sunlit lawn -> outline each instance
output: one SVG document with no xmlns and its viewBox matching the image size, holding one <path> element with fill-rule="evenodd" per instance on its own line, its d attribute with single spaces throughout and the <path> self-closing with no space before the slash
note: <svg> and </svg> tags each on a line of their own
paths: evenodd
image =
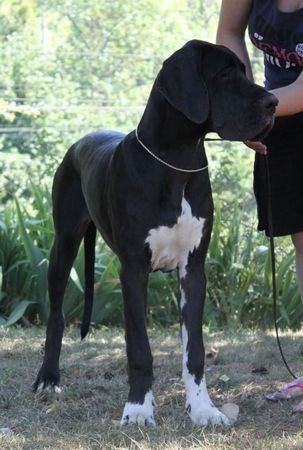
<svg viewBox="0 0 303 450">
<path fill-rule="evenodd" d="M 92 332 L 83 343 L 79 338 L 79 330 L 72 328 L 66 329 L 61 360 L 63 393 L 59 399 L 52 396 L 45 398 L 35 397 L 30 389 L 42 357 L 45 330 L 37 328 L 26 329 L 0 328 L 0 366 L 1 370 L 0 387 L 0 428 L 5 427 L 11 430 L 12 436 L 0 436 L 0 449 L 42 450 L 139 449 L 242 449 L 303 449 L 302 433 L 303 415 L 292 413 L 292 409 L 299 399 L 276 403 L 266 402 L 264 395 L 291 380 L 281 362 L 273 332 L 227 332 L 205 333 L 207 351 L 212 351 L 207 364 L 207 375 L 209 390 L 214 401 L 219 407 L 228 402 L 238 403 L 240 412 L 237 423 L 230 429 L 201 429 L 191 424 L 184 409 L 184 391 L 181 379 L 181 348 L 178 331 L 174 329 L 161 330 L 153 328 L 149 333 L 154 355 L 156 415 L 157 427 L 140 428 L 136 426 L 120 428 L 119 422 L 128 388 L 123 331 L 119 329 L 105 329 Z M 299 374 L 303 366 L 302 356 L 303 338 L 299 333 L 290 333 L 282 334 L 282 341 L 288 360 L 294 371 Z M 252 373 L 252 370 L 263 366 L 267 369 L 268 374 Z"/>
</svg>

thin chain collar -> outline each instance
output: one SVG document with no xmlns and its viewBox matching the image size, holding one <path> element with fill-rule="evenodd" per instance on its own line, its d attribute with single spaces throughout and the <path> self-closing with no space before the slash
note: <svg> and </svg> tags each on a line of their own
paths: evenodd
<svg viewBox="0 0 303 450">
<path fill-rule="evenodd" d="M 194 169 L 190 170 L 176 167 L 172 165 L 161 159 L 156 155 L 147 147 L 145 145 L 139 138 L 138 135 L 138 131 L 136 127 L 135 131 L 135 135 L 137 140 L 144 149 L 153 157 L 158 161 L 168 167 L 174 170 L 187 173 L 194 173 L 203 171 L 207 169 L 208 167 L 208 165 L 205 166 L 197 169 Z"/>
</svg>

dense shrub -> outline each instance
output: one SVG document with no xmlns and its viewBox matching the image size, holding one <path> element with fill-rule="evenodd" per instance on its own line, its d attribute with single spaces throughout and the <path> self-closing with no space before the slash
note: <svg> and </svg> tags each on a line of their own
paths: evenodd
<svg viewBox="0 0 303 450">
<path fill-rule="evenodd" d="M 254 224 L 247 222 L 247 214 L 242 212 L 237 208 L 231 211 L 230 205 L 221 206 L 218 202 L 216 210 L 214 228 L 206 265 L 208 280 L 205 322 L 214 327 L 229 325 L 257 326 L 268 327 L 272 326 L 272 305 L 271 270 L 268 243 L 261 234 L 254 231 Z M 31 185 L 31 201 L 17 202 L 2 213 L 0 223 L 0 264 L 2 275 L 2 285 L 0 297 L 0 323 L 12 324 L 22 318 L 25 323 L 45 323 L 48 309 L 47 284 L 47 273 L 48 257 L 53 235 L 49 191 Z M 92 321 L 97 324 L 122 324 L 122 300 L 119 279 L 119 263 L 116 257 L 99 238 L 96 250 L 95 283 L 95 297 Z M 279 249 L 277 257 L 277 279 L 279 315 L 280 325 L 299 328 L 303 313 L 295 279 L 292 251 L 285 245 Z M 178 321 L 177 299 L 178 295 L 177 278 L 174 273 L 168 274 L 157 272 L 150 276 L 148 317 L 150 322 L 164 325 L 171 324 Z M 67 322 L 81 321 L 83 302 L 83 248 L 81 247 L 73 268 L 65 296 L 64 309 Z"/>
</svg>

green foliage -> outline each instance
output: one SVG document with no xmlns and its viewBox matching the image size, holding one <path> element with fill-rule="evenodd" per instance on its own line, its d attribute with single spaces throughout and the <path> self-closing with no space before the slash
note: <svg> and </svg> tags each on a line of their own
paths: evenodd
<svg viewBox="0 0 303 450">
<path fill-rule="evenodd" d="M 218 205 L 216 210 L 214 228 L 207 261 L 208 289 L 208 301 L 206 307 L 206 320 L 216 326 L 228 325 L 233 326 L 240 325 L 254 327 L 254 326 L 269 327 L 273 325 L 272 271 L 269 241 L 254 230 L 254 225 L 243 220 L 245 215 L 235 208 L 231 215 Z M 303 318 L 302 305 L 297 286 L 294 265 L 294 255 L 291 247 L 284 245 L 276 255 L 276 278 L 278 298 L 279 324 L 283 327 L 299 328 Z M 228 222 L 221 217 L 230 217 Z"/>
<path fill-rule="evenodd" d="M 134 128 L 140 117 L 156 74 L 165 58 L 192 37 L 209 38 L 211 23 L 213 37 L 218 10 L 218 2 L 206 2 L 179 0 L 160 3 L 154 0 L 137 1 L 81 0 L 74 1 L 66 0 L 46 1 L 24 0 L 20 3 L 12 0 L 0 6 L 0 43 L 0 70 L 1 86 L 0 109 L 0 128 L 6 131 L 0 135 L 0 183 L 4 182 L 9 194 L 26 195 L 22 188 L 26 180 L 18 165 L 6 161 L 6 155 L 13 153 L 15 158 L 22 160 L 22 155 L 28 155 L 36 160 L 30 177 L 40 183 L 42 174 L 45 182 L 49 184 L 49 174 L 70 144 L 87 132 L 100 128 L 110 128 L 128 131 Z M 21 186 L 14 186 L 14 177 L 10 174 L 16 170 Z M 9 195 L 4 195 L 5 202 Z"/>
<path fill-rule="evenodd" d="M 0 323 L 10 325 L 21 319 L 34 323 L 45 323 L 48 309 L 47 282 L 47 265 L 53 234 L 51 214 L 50 186 L 55 168 L 68 147 L 87 132 L 101 128 L 108 128 L 129 131 L 135 127 L 141 115 L 154 79 L 164 59 L 190 39 L 197 38 L 214 42 L 220 2 L 207 0 L 167 0 L 161 3 L 155 0 L 136 1 L 108 0 L 7 0 L 0 3 L 0 207 Z M 206 321 L 214 325 L 234 324 L 271 326 L 271 276 L 267 243 L 261 235 L 253 231 L 254 202 L 251 177 L 253 153 L 234 143 L 212 143 L 207 146 L 216 210 L 216 218 L 207 266 L 209 276 Z M 96 323 L 122 323 L 122 313 L 118 260 L 99 239 L 96 251 L 95 301 L 92 320 Z M 293 255 L 285 241 L 279 241 L 278 262 L 278 282 L 280 321 L 283 326 L 298 327 L 302 316 L 293 267 Z M 150 276 L 148 316 L 151 323 L 171 324 L 177 321 L 177 281 L 175 275 L 158 273 Z M 83 250 L 82 246 L 73 268 L 65 296 L 64 311 L 68 322 L 81 320 L 83 304 Z M 259 61 L 253 53 L 253 63 L 259 83 L 261 78 Z"/>
<path fill-rule="evenodd" d="M 213 233 L 206 265 L 208 281 L 205 320 L 210 326 L 238 325 L 272 327 L 272 283 L 269 248 L 267 240 L 254 230 L 254 225 L 245 221 L 246 213 L 241 213 L 236 207 L 232 212 L 223 206 L 217 205 Z M 2 273 L 2 283 L 0 299 L 0 323 L 12 324 L 24 316 L 27 321 L 45 323 L 48 309 L 47 286 L 47 270 L 49 250 L 51 246 L 53 231 L 50 209 L 50 198 L 47 191 L 31 184 L 31 203 L 20 204 L 17 200 L 15 205 L 7 208 L 0 221 L 0 266 Z M 95 298 L 92 319 L 95 324 L 122 324 L 122 299 L 119 278 L 119 265 L 117 257 L 107 248 L 103 241 L 99 239 L 96 250 L 95 283 Z M 284 250 L 278 252 L 277 267 L 277 283 L 279 315 L 280 326 L 298 328 L 303 318 L 301 303 L 296 284 L 293 263 L 293 251 L 284 246 Z M 148 319 L 150 322 L 164 325 L 176 323 L 178 319 L 176 275 L 158 272 L 151 275 L 149 286 Z M 68 323 L 81 320 L 83 307 L 84 263 L 83 247 L 81 247 L 73 268 L 67 288 L 64 303 L 64 313 Z"/>
<path fill-rule="evenodd" d="M 17 308 L 19 303 L 25 300 L 28 289 L 28 279 L 25 267 L 26 264 L 24 251 L 20 242 L 17 229 L 16 222 L 13 222 L 12 212 L 12 208 L 7 208 L 5 214 L 1 217 L 0 228 L 0 256 L 1 278 L 1 285 L 0 289 L 1 293 L 0 300 L 1 313 L 2 323 L 6 322 L 11 313 Z"/>
<path fill-rule="evenodd" d="M 0 226 L 0 254 L 1 282 L 0 311 L 1 323 L 10 324 L 25 316 L 29 321 L 46 323 L 48 306 L 47 289 L 47 269 L 49 253 L 53 237 L 53 228 L 51 216 L 51 201 L 48 191 L 31 184 L 30 190 L 32 202 L 22 205 L 16 200 L 15 207 L 9 206 L 1 217 Z M 93 323 L 122 324 L 122 309 L 121 291 L 119 279 L 119 264 L 117 258 L 100 239 L 96 247 L 95 284 L 95 298 L 92 319 Z M 168 279 L 172 278 L 159 273 L 152 276 L 150 291 L 150 318 L 158 323 L 172 322 L 176 315 L 176 303 L 174 291 Z M 83 306 L 84 264 L 83 246 L 81 246 L 78 256 L 75 262 L 67 288 L 64 303 L 64 311 L 67 322 L 81 319 Z"/>
</svg>

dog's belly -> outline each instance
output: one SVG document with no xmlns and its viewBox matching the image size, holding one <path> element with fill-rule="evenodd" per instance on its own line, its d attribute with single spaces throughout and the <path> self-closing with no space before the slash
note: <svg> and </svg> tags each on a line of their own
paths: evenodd
<svg viewBox="0 0 303 450">
<path fill-rule="evenodd" d="M 205 219 L 200 217 L 196 217 L 192 215 L 191 207 L 185 198 L 182 199 L 182 212 L 178 219 L 176 224 L 171 227 L 164 226 L 160 226 L 149 231 L 148 236 L 145 241 L 148 244 L 151 251 L 151 264 L 152 270 L 156 270 L 160 269 L 164 271 L 169 271 L 177 268 L 185 270 L 189 253 L 199 246 L 202 238 Z"/>
</svg>

